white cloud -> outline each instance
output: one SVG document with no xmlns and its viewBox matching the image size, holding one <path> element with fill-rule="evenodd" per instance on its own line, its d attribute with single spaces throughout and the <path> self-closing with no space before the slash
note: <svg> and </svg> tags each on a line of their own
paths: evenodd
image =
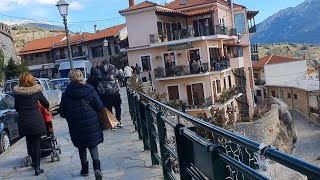
<svg viewBox="0 0 320 180">
<path fill-rule="evenodd" d="M 55 5 L 58 1 L 59 0 L 0 0 L 0 11 L 6 11 L 11 10 L 16 8 L 21 7 L 27 6 L 32 4 L 35 6 Z M 70 5 L 70 8 L 74 10 L 80 10 L 84 9 L 83 3 L 80 3 L 82 2 L 76 0 L 70 1 L 71 0 L 67 1 Z"/>
<path fill-rule="evenodd" d="M 75 10 L 80 10 L 84 9 L 84 8 L 83 4 L 78 1 L 74 1 L 70 3 L 70 9 Z"/>
</svg>

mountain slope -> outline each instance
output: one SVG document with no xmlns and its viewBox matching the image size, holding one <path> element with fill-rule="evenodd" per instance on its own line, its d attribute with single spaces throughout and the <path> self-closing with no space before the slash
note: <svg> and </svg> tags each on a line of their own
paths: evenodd
<svg viewBox="0 0 320 180">
<path fill-rule="evenodd" d="M 280 11 L 267 19 L 258 25 L 257 33 L 251 37 L 251 41 L 254 43 L 277 43 L 284 42 L 299 43 L 303 43 L 320 44 L 320 10 L 320 0 L 306 0 L 301 4 L 295 7 L 291 7 Z"/>
<path fill-rule="evenodd" d="M 50 23 L 45 21 L 39 21 L 28 20 L 24 21 L 4 21 L 2 22 L 8 25 L 13 27 L 16 26 L 24 26 L 38 28 L 48 30 L 64 30 L 64 28 Z"/>
</svg>

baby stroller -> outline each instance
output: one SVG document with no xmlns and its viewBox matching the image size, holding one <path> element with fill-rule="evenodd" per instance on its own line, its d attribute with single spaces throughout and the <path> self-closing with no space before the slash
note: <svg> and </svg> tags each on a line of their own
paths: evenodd
<svg viewBox="0 0 320 180">
<path fill-rule="evenodd" d="M 52 122 L 52 116 L 49 110 L 46 109 L 39 104 L 39 108 L 43 116 L 45 123 L 47 131 L 47 133 L 41 136 L 40 146 L 41 150 L 41 158 L 51 156 L 51 161 L 54 162 L 56 158 L 58 162 L 59 161 L 60 161 L 61 148 L 60 145 L 58 145 L 57 139 L 54 134 Z M 32 164 L 31 151 L 30 143 L 26 142 L 27 146 L 28 156 L 24 158 L 24 163 L 26 167 Z"/>
</svg>

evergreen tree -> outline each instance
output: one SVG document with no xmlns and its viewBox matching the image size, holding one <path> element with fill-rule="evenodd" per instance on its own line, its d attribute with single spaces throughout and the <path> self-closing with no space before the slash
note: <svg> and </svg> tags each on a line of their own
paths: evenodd
<svg viewBox="0 0 320 180">
<path fill-rule="evenodd" d="M 14 62 L 13 58 L 10 58 L 9 62 L 8 60 L 8 65 L 6 66 L 5 71 L 6 79 L 10 79 L 18 77 L 20 73 L 19 74 L 19 69 L 18 65 Z"/>
</svg>

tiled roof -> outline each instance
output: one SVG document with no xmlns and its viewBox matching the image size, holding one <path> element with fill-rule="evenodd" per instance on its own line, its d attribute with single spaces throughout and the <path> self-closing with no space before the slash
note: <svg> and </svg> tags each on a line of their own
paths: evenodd
<svg viewBox="0 0 320 180">
<path fill-rule="evenodd" d="M 270 56 L 266 56 L 260 59 L 258 62 L 254 63 L 253 64 L 253 69 L 263 69 L 265 65 L 270 64 L 275 64 L 291 62 L 298 61 L 303 61 L 303 59 L 293 58 L 289 57 L 285 57 L 272 55 Z"/>
<path fill-rule="evenodd" d="M 163 9 L 159 9 L 155 11 L 157 12 L 155 13 L 164 15 L 173 16 L 190 17 L 194 16 L 201 15 L 209 13 L 213 11 L 218 7 L 216 6 L 210 6 L 212 7 L 207 7 L 194 9 L 186 11 L 175 10 Z"/>
<path fill-rule="evenodd" d="M 67 45 L 66 38 L 65 34 L 60 34 L 60 35 L 39 39 L 34 40 L 28 43 L 21 49 L 19 53 L 20 55 L 27 54 L 50 51 L 50 50 L 55 48 L 64 47 Z M 91 41 L 105 38 L 115 36 L 123 29 L 126 27 L 126 24 L 122 24 L 117 26 L 112 27 L 99 31 L 96 33 L 82 33 L 74 34 L 70 35 L 70 45 L 75 44 L 83 42 Z"/>
<path fill-rule="evenodd" d="M 318 71 L 317 70 L 313 68 L 309 68 L 311 69 L 307 69 L 307 71 L 308 75 L 313 73 L 314 72 Z"/>
<path fill-rule="evenodd" d="M 159 6 L 157 5 L 159 4 L 148 1 L 144 1 L 144 2 L 137 4 L 126 9 L 119 11 L 119 13 L 122 13 L 136 10 L 150 7 Z"/>
<path fill-rule="evenodd" d="M 98 31 L 97 33 L 91 34 L 91 35 L 88 40 L 93 40 L 102 39 L 108 37 L 110 37 L 118 35 L 119 32 L 126 27 L 126 24 L 121 24 L 113 27 Z"/>
<path fill-rule="evenodd" d="M 215 3 L 217 2 L 224 5 L 228 6 L 228 2 L 224 0 L 176 0 L 164 6 L 167 8 L 175 10 L 180 9 L 191 7 L 193 7 L 206 4 Z M 241 5 L 235 4 L 234 3 L 234 7 L 240 6 Z"/>
</svg>

